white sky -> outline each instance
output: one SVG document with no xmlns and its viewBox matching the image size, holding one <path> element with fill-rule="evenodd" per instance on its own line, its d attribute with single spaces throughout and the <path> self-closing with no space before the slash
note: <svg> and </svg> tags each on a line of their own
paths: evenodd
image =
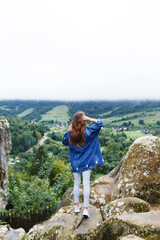
<svg viewBox="0 0 160 240">
<path fill-rule="evenodd" d="M 19 0 L 21 1 L 13 0 L 0 0 L 0 99 L 17 99 L 86 100 L 133 99 L 160 99 L 160 0 L 147 0 L 103 0 L 84 0 L 78 1 L 62 0 Z"/>
</svg>

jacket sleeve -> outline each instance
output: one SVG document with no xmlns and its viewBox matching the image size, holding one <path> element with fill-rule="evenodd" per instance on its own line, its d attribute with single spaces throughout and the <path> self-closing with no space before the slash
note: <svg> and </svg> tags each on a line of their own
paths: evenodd
<svg viewBox="0 0 160 240">
<path fill-rule="evenodd" d="M 102 120 L 98 119 L 95 123 L 94 125 L 88 127 L 89 131 L 89 136 L 87 136 L 91 139 L 97 136 L 98 135 L 101 128 L 104 124 L 104 122 Z"/>
<path fill-rule="evenodd" d="M 64 145 L 68 145 L 69 131 L 67 131 L 64 135 L 62 141 L 62 142 Z"/>
</svg>

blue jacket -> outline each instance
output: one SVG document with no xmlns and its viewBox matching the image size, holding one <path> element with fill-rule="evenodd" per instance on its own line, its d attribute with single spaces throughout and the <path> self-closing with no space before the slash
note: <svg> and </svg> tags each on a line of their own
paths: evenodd
<svg viewBox="0 0 160 240">
<path fill-rule="evenodd" d="M 103 125 L 103 121 L 99 119 L 95 122 L 95 124 L 91 126 L 86 126 L 85 132 L 84 136 L 86 140 L 86 142 L 85 146 L 81 147 L 80 148 L 75 145 L 68 142 L 69 134 L 70 130 L 69 130 L 65 133 L 63 137 L 62 142 L 64 145 L 68 145 L 70 154 L 70 157 L 72 172 L 83 172 L 83 171 L 91 169 L 97 166 L 104 165 L 104 159 L 103 159 L 98 140 L 98 135 L 100 130 Z"/>
</svg>

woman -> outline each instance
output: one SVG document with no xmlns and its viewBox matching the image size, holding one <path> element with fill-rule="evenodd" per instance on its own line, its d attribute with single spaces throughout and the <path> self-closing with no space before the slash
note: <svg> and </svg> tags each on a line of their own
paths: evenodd
<svg viewBox="0 0 160 240">
<path fill-rule="evenodd" d="M 97 166 L 104 165 L 104 161 L 101 153 L 99 144 L 98 139 L 98 135 L 100 130 L 103 125 L 103 120 L 97 119 L 87 117 L 83 111 L 78 111 L 74 116 L 71 124 L 68 131 L 64 135 L 62 141 L 63 145 L 68 145 L 70 154 L 71 166 L 74 177 L 74 192 L 75 212 L 80 212 L 79 199 L 79 189 L 81 181 L 81 171 L 83 175 L 84 204 L 83 207 L 83 216 L 89 217 L 89 213 L 88 209 L 90 189 L 90 181 L 91 169 Z M 86 121 L 90 121 L 96 123 L 91 126 L 86 126 Z"/>
</svg>

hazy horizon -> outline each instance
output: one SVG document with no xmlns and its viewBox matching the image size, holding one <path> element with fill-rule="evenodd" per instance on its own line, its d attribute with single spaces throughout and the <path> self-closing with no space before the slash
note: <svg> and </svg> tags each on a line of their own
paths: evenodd
<svg viewBox="0 0 160 240">
<path fill-rule="evenodd" d="M 153 1 L 145 0 L 140 1 L 122 0 L 107 1 L 83 0 L 79 2 L 72 0 L 51 1 L 37 0 L 24 2 L 19 0 L 11 1 L 0 1 L 0 19 L 1 23 L 0 28 L 1 33 L 0 44 L 0 100 L 14 99 L 27 100 L 79 101 L 132 100 L 159 100 L 160 76 L 160 34 L 159 27 L 160 17 L 159 10 L 160 4 L 158 0 Z"/>
<path fill-rule="evenodd" d="M 78 99 L 74 100 L 69 100 L 71 99 L 66 100 L 56 99 L 58 100 L 54 99 L 0 99 L 0 103 L 2 101 L 55 101 L 62 102 L 60 101 L 65 102 L 72 102 L 89 101 L 87 102 L 92 101 L 98 102 L 102 101 L 100 102 L 105 101 L 140 101 L 138 102 L 143 101 L 155 101 L 159 102 L 160 100 L 160 99 L 94 99 L 96 100 L 92 99 L 85 99 L 81 100 L 83 99 L 79 100 Z"/>
</svg>

